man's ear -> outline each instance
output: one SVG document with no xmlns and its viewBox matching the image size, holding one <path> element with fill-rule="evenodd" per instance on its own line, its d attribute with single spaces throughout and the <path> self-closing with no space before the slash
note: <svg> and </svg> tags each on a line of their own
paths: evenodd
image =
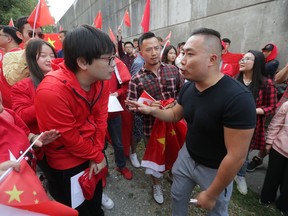
<svg viewBox="0 0 288 216">
<path fill-rule="evenodd" d="M 218 60 L 218 56 L 215 54 L 211 54 L 210 57 L 210 63 L 211 65 L 215 65 L 216 64 Z"/>
<path fill-rule="evenodd" d="M 80 58 L 76 58 L 78 59 L 76 60 L 79 68 L 82 70 L 87 70 L 87 66 L 88 64 L 86 60 L 82 57 L 78 57 Z"/>
<path fill-rule="evenodd" d="M 21 32 L 20 31 L 16 31 L 16 33 L 17 37 L 23 41 L 24 38 Z"/>
</svg>

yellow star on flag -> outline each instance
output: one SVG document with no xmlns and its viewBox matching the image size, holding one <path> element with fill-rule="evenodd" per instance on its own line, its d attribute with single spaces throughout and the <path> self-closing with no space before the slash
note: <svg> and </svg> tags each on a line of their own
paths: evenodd
<svg viewBox="0 0 288 216">
<path fill-rule="evenodd" d="M 166 141 L 165 137 L 163 138 L 158 138 L 157 141 L 161 144 L 163 145 L 163 149 L 162 154 L 164 153 L 165 149 L 165 145 Z"/>
<path fill-rule="evenodd" d="M 176 134 L 176 133 L 174 129 L 173 128 L 170 132 L 171 136 L 177 135 Z"/>
<path fill-rule="evenodd" d="M 38 202 L 40 201 L 36 199 L 34 202 L 36 204 L 40 203 Z"/>
<path fill-rule="evenodd" d="M 37 194 L 37 192 L 35 191 L 33 191 L 33 195 L 36 196 Z"/>
<path fill-rule="evenodd" d="M 10 195 L 10 197 L 8 203 L 12 202 L 14 200 L 18 200 L 16 201 L 21 202 L 20 197 L 20 195 L 25 191 L 21 191 L 17 190 L 16 185 L 14 185 L 13 188 L 13 190 L 9 191 L 5 191 L 6 194 Z"/>
<path fill-rule="evenodd" d="M 54 49 L 55 47 L 54 43 L 57 42 L 55 40 L 51 40 L 49 36 L 47 42 L 51 44 L 51 47 L 52 45 Z"/>
</svg>

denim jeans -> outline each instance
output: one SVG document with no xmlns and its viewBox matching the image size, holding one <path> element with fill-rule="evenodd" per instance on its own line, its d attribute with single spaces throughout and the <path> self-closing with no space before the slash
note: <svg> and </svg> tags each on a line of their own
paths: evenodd
<svg viewBox="0 0 288 216">
<path fill-rule="evenodd" d="M 121 115 L 119 115 L 114 118 L 108 120 L 108 129 L 111 139 L 114 150 L 115 160 L 117 167 L 122 168 L 124 168 L 126 165 L 126 158 L 125 158 L 123 146 L 122 141 L 122 122 Z"/>
<path fill-rule="evenodd" d="M 249 152 L 248 153 L 246 159 L 244 163 L 240 169 L 237 174 L 237 176 L 245 177 L 246 175 L 246 170 L 249 162 L 248 158 Z"/>
</svg>

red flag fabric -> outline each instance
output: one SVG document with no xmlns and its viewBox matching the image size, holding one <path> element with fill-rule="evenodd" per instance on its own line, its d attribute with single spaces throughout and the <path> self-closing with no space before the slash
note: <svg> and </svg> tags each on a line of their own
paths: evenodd
<svg viewBox="0 0 288 216">
<path fill-rule="evenodd" d="M 6 205 L 35 212 L 51 215 L 78 215 L 77 211 L 64 205 L 54 201 L 50 201 L 41 184 L 41 183 L 35 173 L 30 167 L 25 160 L 22 160 L 20 166 L 20 172 L 12 171 L 0 182 L 0 203 Z"/>
<path fill-rule="evenodd" d="M 36 25 L 35 26 L 36 28 L 48 25 L 55 24 L 55 22 L 49 11 L 49 9 L 47 5 L 45 0 L 40 0 L 30 15 L 27 20 L 29 24 L 33 27 L 34 25 L 34 21 L 36 21 Z"/>
<path fill-rule="evenodd" d="M 100 28 L 101 30 L 102 26 L 102 15 L 101 11 L 99 11 L 94 20 L 94 24 L 96 28 Z"/>
<path fill-rule="evenodd" d="M 130 17 L 127 9 L 124 15 L 124 19 L 123 17 L 124 21 L 124 22 L 127 27 L 131 27 Z"/>
<path fill-rule="evenodd" d="M 143 31 L 144 33 L 149 31 L 150 19 L 150 0 L 147 0 L 146 3 L 143 16 L 142 18 L 141 25 L 143 27 Z"/>
<path fill-rule="evenodd" d="M 170 40 L 172 32 L 171 34 L 171 30 L 164 40 L 165 41 Z"/>
<path fill-rule="evenodd" d="M 149 106 L 156 100 L 149 94 L 144 90 L 140 96 L 138 100 L 139 103 L 142 103 Z"/>
<path fill-rule="evenodd" d="M 231 72 L 229 72 L 229 76 L 234 77 L 239 73 L 239 62 L 242 57 L 243 59 L 243 54 L 239 53 L 232 53 L 228 52 L 228 53 L 222 55 L 222 58 L 223 64 L 228 64 L 233 67 L 232 68 Z"/>
<path fill-rule="evenodd" d="M 62 44 L 60 40 L 59 39 L 59 33 L 45 33 L 44 36 L 45 36 L 44 39 L 45 40 L 52 45 L 55 50 L 57 51 L 62 49 Z"/>
<path fill-rule="evenodd" d="M 109 26 L 109 35 L 111 40 L 115 43 L 116 42 L 116 38 L 111 28 Z"/>
<path fill-rule="evenodd" d="M 8 26 L 13 26 L 14 27 L 13 19 L 11 18 L 9 23 Z"/>
<path fill-rule="evenodd" d="M 170 123 L 162 121 L 156 118 L 154 124 L 152 128 L 152 132 L 143 157 L 141 165 L 143 167 L 149 168 L 159 172 L 163 172 L 167 170 L 171 170 L 174 163 L 177 158 L 179 151 L 184 144 L 187 130 L 186 122 L 182 120 L 176 123 Z"/>
<path fill-rule="evenodd" d="M 59 32 L 63 30 L 62 26 L 60 24 L 59 31 Z"/>
</svg>

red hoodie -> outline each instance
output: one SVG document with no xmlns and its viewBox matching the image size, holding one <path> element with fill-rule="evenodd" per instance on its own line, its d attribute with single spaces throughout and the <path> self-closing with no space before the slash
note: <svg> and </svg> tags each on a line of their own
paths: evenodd
<svg viewBox="0 0 288 216">
<path fill-rule="evenodd" d="M 48 73 L 38 87 L 36 93 L 35 100 L 36 114 L 40 131 L 55 129 L 59 130 L 61 134 L 60 138 L 44 147 L 48 163 L 52 168 L 62 170 L 71 168 L 79 165 L 89 160 L 93 160 L 99 164 L 104 158 L 102 151 L 104 147 L 105 132 L 107 125 L 108 109 L 109 87 L 108 81 L 102 81 L 96 82 L 90 90 L 95 92 L 92 102 L 90 104 L 87 99 L 87 93 L 81 87 L 74 73 L 67 69 L 62 59 L 56 59 L 52 61 L 52 71 Z"/>
</svg>

